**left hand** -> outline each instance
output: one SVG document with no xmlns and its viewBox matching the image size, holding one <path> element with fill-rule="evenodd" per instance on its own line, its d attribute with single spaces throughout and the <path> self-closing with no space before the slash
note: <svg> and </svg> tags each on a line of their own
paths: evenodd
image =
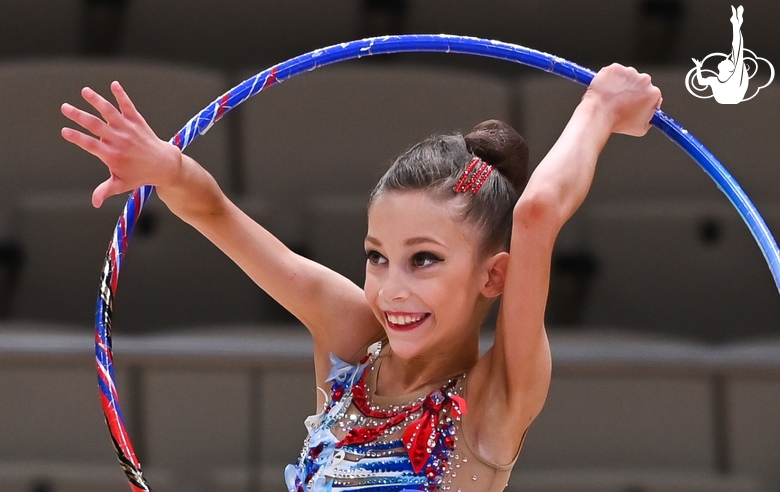
<svg viewBox="0 0 780 492">
<path fill-rule="evenodd" d="M 656 109 L 660 108 L 662 101 L 661 90 L 653 86 L 649 75 L 640 73 L 633 68 L 614 64 L 600 70 L 592 81 L 583 97 L 583 101 L 592 100 L 606 117 L 610 132 L 638 136 L 646 134 L 650 127 L 650 121 Z"/>
</svg>

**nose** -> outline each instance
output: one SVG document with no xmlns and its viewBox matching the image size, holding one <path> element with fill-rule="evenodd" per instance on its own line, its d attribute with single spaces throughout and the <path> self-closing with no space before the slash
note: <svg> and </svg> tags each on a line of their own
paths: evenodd
<svg viewBox="0 0 780 492">
<path fill-rule="evenodd" d="M 379 292 L 380 297 L 386 301 L 394 301 L 403 300 L 409 297 L 410 291 L 407 280 L 404 274 L 400 269 L 390 267 L 382 282 Z"/>
</svg>

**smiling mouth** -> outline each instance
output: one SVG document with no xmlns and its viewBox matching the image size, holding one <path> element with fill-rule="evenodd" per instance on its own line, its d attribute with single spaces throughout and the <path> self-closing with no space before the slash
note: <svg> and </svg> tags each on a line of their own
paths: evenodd
<svg viewBox="0 0 780 492">
<path fill-rule="evenodd" d="M 387 323 L 390 328 L 397 330 L 411 330 L 421 325 L 430 315 L 430 313 L 407 315 L 397 315 L 385 313 Z"/>
</svg>

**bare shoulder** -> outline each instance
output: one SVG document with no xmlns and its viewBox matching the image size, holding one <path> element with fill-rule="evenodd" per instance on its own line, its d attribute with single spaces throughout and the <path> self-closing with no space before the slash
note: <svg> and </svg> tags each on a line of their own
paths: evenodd
<svg viewBox="0 0 780 492">
<path fill-rule="evenodd" d="M 325 275 L 332 277 L 320 283 L 322 287 L 310 302 L 329 307 L 326 309 L 317 309 L 313 315 L 300 318 L 313 334 L 317 342 L 342 359 L 347 361 L 354 357 L 359 351 L 369 345 L 384 333 L 382 326 L 373 313 L 362 289 L 340 275 L 323 268 Z"/>
<path fill-rule="evenodd" d="M 331 368 L 331 355 L 350 364 L 357 364 L 366 353 L 371 345 L 384 338 L 384 331 L 370 309 L 363 310 L 360 305 L 356 303 L 353 307 L 355 311 L 335 321 L 329 326 L 322 327 L 316 332 L 324 335 L 314 336 L 314 357 L 316 380 L 318 386 L 325 388 L 325 380 Z"/>
</svg>

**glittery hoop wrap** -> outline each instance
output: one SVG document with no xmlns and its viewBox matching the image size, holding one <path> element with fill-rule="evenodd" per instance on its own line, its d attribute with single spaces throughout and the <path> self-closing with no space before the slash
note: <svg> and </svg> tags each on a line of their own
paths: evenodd
<svg viewBox="0 0 780 492">
<path fill-rule="evenodd" d="M 587 86 L 596 73 L 564 59 L 517 45 L 484 39 L 447 35 L 405 35 L 363 39 L 318 49 L 276 65 L 243 82 L 221 96 L 190 120 L 170 141 L 183 150 L 196 138 L 204 133 L 226 113 L 257 93 L 290 77 L 341 61 L 373 55 L 406 52 L 431 52 L 456 53 L 495 58 L 520 63 L 561 76 Z M 115 228 L 102 271 L 95 318 L 96 330 L 96 363 L 103 410 L 119 460 L 134 492 L 150 490 L 134 451 L 124 423 L 115 382 L 111 336 L 113 303 L 118 283 L 118 276 L 131 233 L 146 201 L 154 189 L 148 186 L 132 191 Z M 728 198 L 747 225 L 757 242 L 768 264 L 776 285 L 780 291 L 780 250 L 760 214 L 736 181 L 716 158 L 692 135 L 662 111 L 656 110 L 651 123 L 679 146 L 695 160 Z"/>
</svg>

